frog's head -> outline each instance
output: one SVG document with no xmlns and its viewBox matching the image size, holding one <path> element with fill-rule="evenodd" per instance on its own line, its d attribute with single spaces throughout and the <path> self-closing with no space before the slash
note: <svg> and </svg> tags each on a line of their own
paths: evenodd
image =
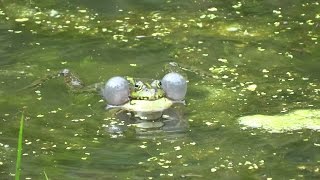
<svg viewBox="0 0 320 180">
<path fill-rule="evenodd" d="M 129 98 L 131 100 L 147 100 L 151 101 L 159 99 L 164 97 L 165 95 L 165 93 L 161 86 L 161 81 L 157 80 L 153 80 L 152 83 L 150 80 L 144 79 L 136 79 L 129 77 L 125 78 L 128 80 L 129 84 L 130 91 Z"/>
<path fill-rule="evenodd" d="M 185 97 L 187 89 L 187 83 L 185 78 L 181 75 L 177 73 L 172 72 L 165 75 L 161 81 L 157 80 L 149 81 L 145 79 L 124 78 L 119 76 L 110 78 L 106 83 L 103 90 L 103 96 L 107 101 L 109 107 L 120 107 L 130 111 L 141 112 L 160 112 L 164 110 L 169 108 L 173 103 L 178 102 L 182 102 Z"/>
</svg>

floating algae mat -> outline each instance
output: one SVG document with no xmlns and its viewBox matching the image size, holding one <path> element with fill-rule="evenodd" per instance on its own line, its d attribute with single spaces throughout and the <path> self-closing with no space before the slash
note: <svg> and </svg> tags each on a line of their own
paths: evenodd
<svg viewBox="0 0 320 180">
<path fill-rule="evenodd" d="M 261 115 L 261 114 L 246 116 L 239 118 L 239 123 L 242 125 L 253 128 L 259 128 L 267 130 L 269 132 L 274 133 L 278 133 L 303 129 L 310 129 L 319 131 L 320 129 L 320 109 L 303 109 L 301 110 L 296 110 L 286 114 L 272 115 L 274 116 L 268 115 Z"/>
</svg>

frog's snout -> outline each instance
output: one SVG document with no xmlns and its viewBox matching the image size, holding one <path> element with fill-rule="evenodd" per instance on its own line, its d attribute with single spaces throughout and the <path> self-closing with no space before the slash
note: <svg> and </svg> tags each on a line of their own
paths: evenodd
<svg viewBox="0 0 320 180">
<path fill-rule="evenodd" d="M 121 105 L 129 101 L 129 92 L 130 94 L 129 88 L 129 84 L 127 80 L 122 77 L 118 76 L 117 76 L 109 79 L 106 83 L 104 88 L 102 92 L 104 97 L 110 105 Z"/>
<path fill-rule="evenodd" d="M 180 74 L 178 73 L 173 72 L 166 74 L 161 81 L 161 85 L 166 94 L 167 97 L 173 100 L 178 101 L 184 100 L 187 90 L 187 82 L 185 78 Z"/>
</svg>

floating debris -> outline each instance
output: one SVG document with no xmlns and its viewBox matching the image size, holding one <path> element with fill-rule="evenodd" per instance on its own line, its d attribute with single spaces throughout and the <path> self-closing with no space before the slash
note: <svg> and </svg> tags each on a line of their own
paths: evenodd
<svg viewBox="0 0 320 180">
<path fill-rule="evenodd" d="M 147 147 L 146 145 L 140 145 L 139 147 L 143 149 Z"/>
<path fill-rule="evenodd" d="M 211 168 L 211 172 L 216 172 L 218 170 L 215 168 Z"/>
<path fill-rule="evenodd" d="M 191 145 L 196 145 L 196 142 L 190 142 L 192 143 L 188 143 Z"/>
<path fill-rule="evenodd" d="M 86 13 L 88 11 L 84 9 L 82 11 L 81 9 L 77 11 L 81 13 Z"/>
<path fill-rule="evenodd" d="M 257 87 L 257 85 L 255 84 L 250 84 L 246 89 L 250 91 L 255 91 Z"/>
<path fill-rule="evenodd" d="M 14 20 L 17 22 L 24 22 L 29 21 L 29 18 L 19 18 Z"/>
<path fill-rule="evenodd" d="M 217 11 L 218 9 L 214 7 L 210 8 L 207 10 L 212 12 L 214 11 Z"/>
<path fill-rule="evenodd" d="M 228 60 L 223 58 L 219 58 L 218 61 L 225 63 L 229 62 L 228 61 Z"/>
<path fill-rule="evenodd" d="M 213 125 L 214 123 L 209 122 L 205 122 L 206 125 L 209 126 Z"/>
</svg>

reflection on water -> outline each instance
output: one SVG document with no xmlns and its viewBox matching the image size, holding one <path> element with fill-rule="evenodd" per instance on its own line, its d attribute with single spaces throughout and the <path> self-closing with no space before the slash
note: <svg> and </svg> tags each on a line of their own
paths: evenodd
<svg viewBox="0 0 320 180">
<path fill-rule="evenodd" d="M 44 179 L 44 171 L 50 179 L 175 179 L 183 177 L 193 179 L 319 179 L 319 132 L 306 129 L 300 129 L 277 134 L 270 134 L 261 129 L 244 129 L 237 120 L 241 117 L 251 117 L 259 113 L 264 117 L 295 117 L 289 115 L 297 109 L 320 109 L 319 58 L 319 2 L 303 0 L 283 1 L 197 1 L 182 0 L 172 1 L 155 0 L 151 1 L 77 1 L 18 1 L 0 0 L 0 129 L 0 179 L 7 179 L 14 175 L 17 139 L 21 110 L 26 114 L 22 164 L 22 178 Z M 104 110 L 105 104 L 100 95 L 89 93 L 73 93 L 68 90 L 62 79 L 57 78 L 47 81 L 35 89 L 18 90 L 52 73 L 67 68 L 78 74 L 85 84 L 103 82 L 116 75 L 143 78 L 160 79 L 164 74 L 164 64 L 173 61 L 179 63 L 188 78 L 187 106 L 180 108 L 168 109 L 159 121 L 141 121 L 124 112 L 116 113 Z M 123 132 L 110 134 L 110 126 L 112 131 Z"/>
<path fill-rule="evenodd" d="M 153 139 L 161 137 L 165 137 L 167 138 L 172 137 L 169 139 L 175 139 L 184 136 L 188 130 L 189 126 L 187 118 L 184 115 L 184 105 L 178 104 L 167 109 L 160 113 L 162 114 L 160 118 L 154 119 L 150 119 L 146 120 L 139 117 L 136 117 L 133 113 L 135 112 L 130 112 L 123 110 L 112 110 L 119 112 L 115 112 L 116 116 L 115 121 L 111 121 L 111 124 L 106 125 L 106 129 L 113 137 L 117 137 L 118 134 L 122 135 L 127 131 L 129 127 L 133 127 L 134 132 L 138 138 L 147 139 Z"/>
</svg>

